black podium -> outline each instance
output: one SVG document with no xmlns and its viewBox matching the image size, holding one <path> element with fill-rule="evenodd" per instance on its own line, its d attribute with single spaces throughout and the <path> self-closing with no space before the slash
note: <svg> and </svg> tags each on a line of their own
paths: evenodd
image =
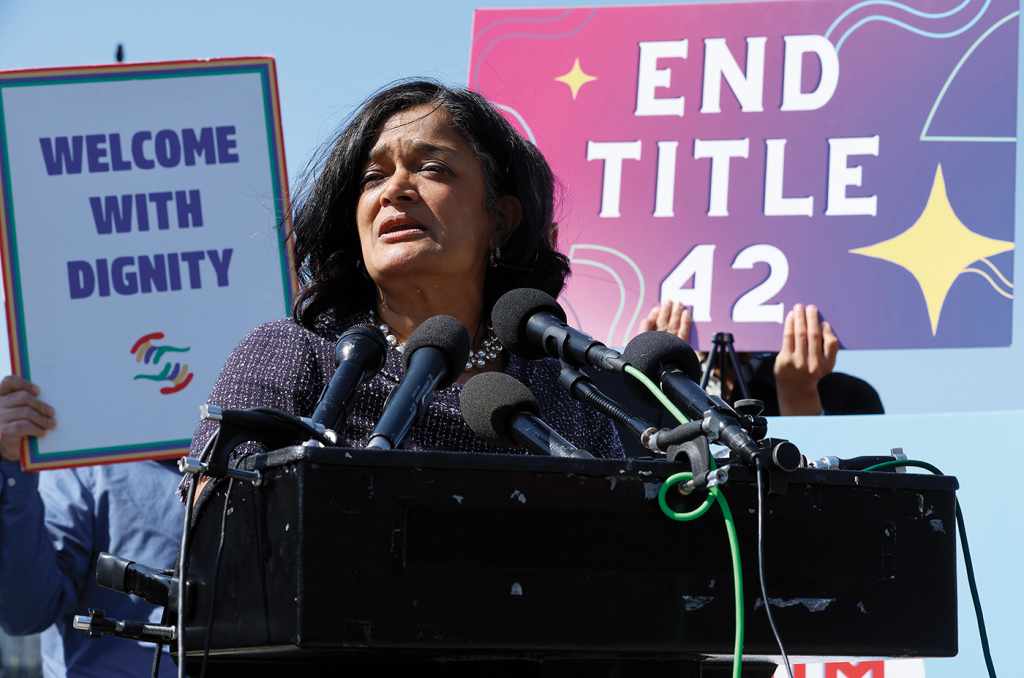
<svg viewBox="0 0 1024 678">
<path fill-rule="evenodd" d="M 208 648 L 208 675 L 357 675 L 404 667 L 420 675 L 561 675 L 726 676 L 729 666 L 702 658 L 732 653 L 734 622 L 732 568 L 722 517 L 716 507 L 694 523 L 671 522 L 657 506 L 657 491 L 664 479 L 687 467 L 658 460 L 579 460 L 518 456 L 292 447 L 248 458 L 243 467 L 261 471 L 261 483 L 219 480 L 200 497 L 190 535 L 185 643 L 190 674 Z M 957 652 L 954 478 L 882 472 L 800 470 L 770 473 L 766 520 L 770 602 L 790 653 L 802 655 L 951 656 Z M 756 493 L 751 471 L 733 467 L 725 491 L 738 525 L 745 585 L 746 653 L 776 655 L 756 577 Z M 695 501 L 672 492 L 670 503 L 684 511 Z M 749 675 L 771 675 L 770 666 L 749 667 Z"/>
</svg>

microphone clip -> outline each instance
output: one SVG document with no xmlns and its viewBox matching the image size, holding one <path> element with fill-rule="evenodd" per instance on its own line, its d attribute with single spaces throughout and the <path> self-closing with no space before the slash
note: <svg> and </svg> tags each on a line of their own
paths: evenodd
<svg viewBox="0 0 1024 678">
<path fill-rule="evenodd" d="M 710 462 L 711 454 L 708 439 L 704 436 L 699 436 L 691 440 L 670 446 L 666 453 L 666 459 L 671 462 L 676 462 L 685 458 L 690 468 L 693 478 L 686 485 L 693 484 L 686 493 L 688 494 L 705 482 L 706 477 L 710 469 Z"/>
<path fill-rule="evenodd" d="M 700 436 L 689 441 L 671 446 L 666 455 L 667 459 L 672 462 L 679 461 L 683 456 L 688 460 L 692 475 L 692 479 L 678 485 L 678 491 L 685 496 L 697 491 L 724 485 L 728 480 L 729 474 L 729 466 L 727 465 L 713 469 L 709 468 L 711 455 L 708 441 L 705 436 Z"/>
</svg>

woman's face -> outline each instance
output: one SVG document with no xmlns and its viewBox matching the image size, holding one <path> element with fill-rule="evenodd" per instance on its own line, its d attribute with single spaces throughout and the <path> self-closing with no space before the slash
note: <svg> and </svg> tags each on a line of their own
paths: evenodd
<svg viewBox="0 0 1024 678">
<path fill-rule="evenodd" d="M 372 149 L 362 177 L 361 193 L 357 204 L 356 217 L 363 258 L 368 273 L 378 285 L 386 285 L 411 274 L 455 276 L 456 280 L 482 285 L 494 231 L 494 219 L 487 211 L 484 173 L 480 162 L 470 146 L 450 124 L 445 110 L 430 105 L 422 105 L 397 113 L 386 121 Z"/>
</svg>

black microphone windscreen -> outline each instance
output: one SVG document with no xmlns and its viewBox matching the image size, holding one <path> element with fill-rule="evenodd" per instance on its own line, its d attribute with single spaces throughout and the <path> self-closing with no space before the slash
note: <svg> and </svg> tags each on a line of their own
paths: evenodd
<svg viewBox="0 0 1024 678">
<path fill-rule="evenodd" d="M 660 377 L 660 371 L 665 368 L 679 369 L 692 380 L 699 383 L 702 374 L 700 360 L 687 342 L 672 334 L 662 331 L 649 331 L 636 336 L 628 343 L 623 352 L 623 359 L 655 381 Z"/>
<path fill-rule="evenodd" d="M 447 368 L 445 377 L 438 383 L 438 388 L 444 388 L 453 383 L 463 371 L 470 354 L 470 337 L 464 326 L 453 317 L 446 315 L 435 315 L 420 324 L 405 343 L 403 357 L 403 365 L 408 372 L 410 358 L 418 348 L 432 347 L 442 351 Z"/>
<path fill-rule="evenodd" d="M 463 418 L 476 435 L 495 442 L 510 442 L 509 433 L 511 417 L 517 413 L 528 412 L 536 414 L 540 411 L 535 397 L 528 387 L 512 376 L 499 372 L 485 372 L 472 377 L 463 387 L 460 397 L 460 405 Z"/>
<path fill-rule="evenodd" d="M 527 321 L 534 314 L 540 312 L 550 313 L 565 322 L 566 314 L 554 298 L 541 290 L 530 288 L 519 288 L 505 293 L 494 305 L 491 315 L 492 326 L 496 335 L 506 349 L 519 355 L 529 358 L 539 358 L 547 355 L 538 347 L 533 347 L 527 344 L 525 330 Z"/>
</svg>

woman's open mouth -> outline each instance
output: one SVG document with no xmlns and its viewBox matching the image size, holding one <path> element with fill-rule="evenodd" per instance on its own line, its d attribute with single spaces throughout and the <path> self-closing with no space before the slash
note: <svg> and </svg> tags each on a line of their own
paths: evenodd
<svg viewBox="0 0 1024 678">
<path fill-rule="evenodd" d="M 387 220 L 381 226 L 379 230 L 378 238 L 387 243 L 392 243 L 418 239 L 426 236 L 430 232 L 426 227 L 406 218 Z"/>
<path fill-rule="evenodd" d="M 418 239 L 425 237 L 429 234 L 425 227 L 409 224 L 411 225 L 404 226 L 382 233 L 378 238 L 386 243 L 395 243 Z"/>
</svg>

